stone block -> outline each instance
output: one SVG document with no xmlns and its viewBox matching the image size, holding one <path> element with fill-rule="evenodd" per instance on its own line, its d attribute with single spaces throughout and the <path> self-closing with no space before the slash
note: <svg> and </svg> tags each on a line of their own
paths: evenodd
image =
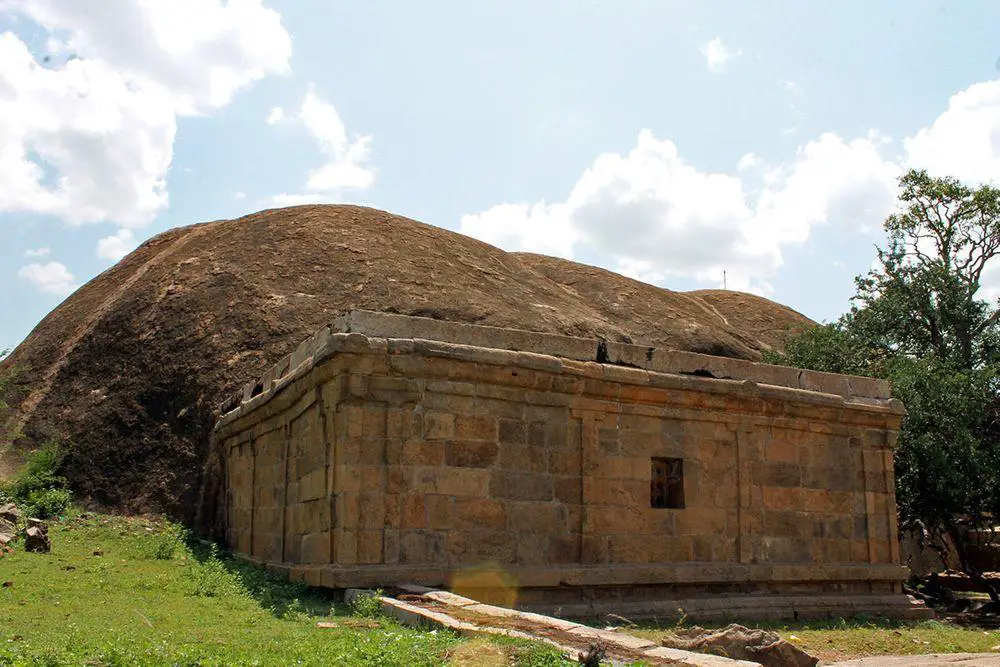
<svg viewBox="0 0 1000 667">
<path fill-rule="evenodd" d="M 503 499 L 549 501 L 553 499 L 554 491 L 554 477 L 547 474 L 526 473 L 501 470 L 494 470 L 487 473 L 489 477 L 489 495 L 494 498 Z"/>
<path fill-rule="evenodd" d="M 508 516 L 507 508 L 503 502 L 485 498 L 471 498 L 469 499 L 456 499 L 454 503 L 454 525 L 457 530 L 485 530 L 507 532 Z"/>
<path fill-rule="evenodd" d="M 616 505 L 632 507 L 641 507 L 648 506 L 650 499 L 650 482 L 631 479 L 621 479 L 597 477 L 584 477 L 583 482 L 583 495 L 587 503 L 599 505 Z"/>
<path fill-rule="evenodd" d="M 384 494 L 380 492 L 378 493 L 366 493 L 361 495 L 359 499 L 359 528 L 366 529 L 382 529 L 385 525 L 385 507 L 386 499 Z"/>
<path fill-rule="evenodd" d="M 326 483 L 327 473 L 326 468 L 315 470 L 301 478 L 298 483 L 298 499 L 301 501 L 307 501 L 321 498 L 327 495 Z"/>
<path fill-rule="evenodd" d="M 339 529 L 334 531 L 333 546 L 333 561 L 339 565 L 345 566 L 357 563 L 357 532 L 352 529 Z"/>
<path fill-rule="evenodd" d="M 702 507 L 689 508 L 676 511 L 676 529 L 679 535 L 696 535 L 700 534 L 721 535 L 727 532 L 728 513 L 725 509 Z"/>
<path fill-rule="evenodd" d="M 549 539 L 548 535 L 542 534 L 520 534 L 516 540 L 516 562 L 520 565 L 544 565 L 548 564 L 549 552 Z"/>
<path fill-rule="evenodd" d="M 331 559 L 330 548 L 330 536 L 328 532 L 321 532 L 302 535 L 299 547 L 299 562 L 310 564 L 324 564 L 329 563 Z"/>
<path fill-rule="evenodd" d="M 468 440 L 496 441 L 497 437 L 497 423 L 494 418 L 480 416 L 458 415 L 455 421 L 455 437 L 459 439 Z"/>
<path fill-rule="evenodd" d="M 527 445 L 518 445 L 510 443 L 501 443 L 497 461 L 499 466 L 506 469 L 525 472 L 544 473 L 548 468 L 548 462 L 551 452 L 544 448 Z"/>
<path fill-rule="evenodd" d="M 793 488 L 766 486 L 761 489 L 763 505 L 766 510 L 789 510 L 802 509 L 804 506 L 804 489 L 798 488 Z"/>
<path fill-rule="evenodd" d="M 563 533 L 568 529 L 566 508 L 560 503 L 526 502 L 511 501 L 507 507 L 507 526 L 511 532 L 522 533 L 559 534 Z"/>
<path fill-rule="evenodd" d="M 451 496 L 435 494 L 430 494 L 425 497 L 429 527 L 435 530 L 442 530 L 451 529 L 454 524 L 453 515 L 455 502 Z"/>
<path fill-rule="evenodd" d="M 482 469 L 450 467 L 442 467 L 437 472 L 437 477 L 435 488 L 437 493 L 456 496 L 485 497 L 491 488 L 491 471 Z"/>
<path fill-rule="evenodd" d="M 415 466 L 439 466 L 444 464 L 446 460 L 446 443 L 442 441 L 413 440 L 402 443 L 398 463 L 402 465 Z"/>
<path fill-rule="evenodd" d="M 579 475 L 581 471 L 581 453 L 579 449 L 561 448 L 559 449 L 550 449 L 547 457 L 548 463 L 548 471 L 553 474 L 558 475 Z"/>
<path fill-rule="evenodd" d="M 424 437 L 431 440 L 449 439 L 454 437 L 455 425 L 455 415 L 447 413 L 429 412 L 424 415 Z"/>
<path fill-rule="evenodd" d="M 505 564 L 514 563 L 517 546 L 515 542 L 508 533 L 481 531 L 457 531 L 450 534 L 447 546 L 449 563 L 466 565 L 493 562 Z"/>
<path fill-rule="evenodd" d="M 577 476 L 559 476 L 554 478 L 554 499 L 563 503 L 574 504 L 578 504 L 582 502 L 582 492 L 583 486 L 581 478 Z"/>
<path fill-rule="evenodd" d="M 766 461 L 756 461 L 753 465 L 753 480 L 755 484 L 763 486 L 780 487 L 799 487 L 803 484 L 801 467 L 796 463 L 790 463 Z"/>
<path fill-rule="evenodd" d="M 487 442 L 449 441 L 446 446 L 445 462 L 450 466 L 461 467 L 486 468 L 493 466 L 497 460 L 500 448 L 496 442 Z"/>
<path fill-rule="evenodd" d="M 498 435 L 500 443 L 506 443 L 518 445 L 522 445 L 527 444 L 527 426 L 524 421 L 505 419 L 499 420 L 499 428 Z"/>
<path fill-rule="evenodd" d="M 358 533 L 358 563 L 365 564 L 375 564 L 383 562 L 382 546 L 383 540 L 383 534 L 381 530 L 363 530 Z"/>
<path fill-rule="evenodd" d="M 602 536 L 593 536 L 585 535 L 580 538 L 580 563 L 586 565 L 609 563 L 609 551 L 606 537 Z"/>
<path fill-rule="evenodd" d="M 433 531 L 415 530 L 400 531 L 399 540 L 399 562 L 403 564 L 440 564 L 445 562 L 446 555 L 444 547 L 446 540 L 445 533 Z"/>
<path fill-rule="evenodd" d="M 578 535 L 554 535 L 549 538 L 548 562 L 555 565 L 578 563 L 580 560 L 580 544 L 581 540 Z"/>
</svg>

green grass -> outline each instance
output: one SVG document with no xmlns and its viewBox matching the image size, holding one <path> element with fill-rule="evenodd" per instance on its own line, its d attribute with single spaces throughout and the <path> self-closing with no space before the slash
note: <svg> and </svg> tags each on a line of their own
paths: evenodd
<svg viewBox="0 0 1000 667">
<path fill-rule="evenodd" d="M 1000 631 L 983 628 L 965 627 L 936 620 L 915 622 L 895 621 L 884 619 L 855 618 L 824 621 L 809 621 L 793 623 L 742 623 L 750 627 L 770 629 L 823 661 L 842 660 L 858 657 L 882 655 L 909 655 L 933 653 L 980 652 L 1000 652 Z M 629 629 L 629 633 L 657 640 L 670 631 L 672 626 L 643 625 L 638 628 Z M 706 627 L 722 627 L 717 624 Z"/>
<path fill-rule="evenodd" d="M 166 522 L 101 516 L 75 517 L 51 523 L 52 553 L 27 554 L 19 543 L 15 552 L 0 558 L 0 581 L 13 584 L 0 588 L 0 665 L 429 665 L 446 664 L 463 640 L 450 633 L 408 629 L 384 617 L 373 619 L 355 614 L 345 605 L 335 605 L 325 592 L 279 579 L 263 569 L 225 557 L 215 549 L 187 540 L 183 530 Z M 508 663 L 537 667 L 564 664 L 555 650 L 529 643 L 501 647 Z M 317 629 L 318 620 L 337 624 L 333 629 Z"/>
</svg>

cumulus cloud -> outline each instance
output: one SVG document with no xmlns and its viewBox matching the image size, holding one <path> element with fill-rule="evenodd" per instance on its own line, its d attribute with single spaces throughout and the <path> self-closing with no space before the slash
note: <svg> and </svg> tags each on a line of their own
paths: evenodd
<svg viewBox="0 0 1000 667">
<path fill-rule="evenodd" d="M 43 292 L 60 296 L 65 296 L 77 288 L 75 279 L 66 266 L 58 262 L 49 262 L 45 264 L 35 263 L 24 266 L 18 271 L 18 277 L 23 280 L 32 284 Z"/>
<path fill-rule="evenodd" d="M 795 155 L 781 164 L 769 165 L 752 152 L 741 157 L 730 172 L 706 173 L 684 159 L 670 140 L 657 138 L 647 129 L 640 133 L 635 147 L 626 154 L 599 155 L 562 202 L 506 203 L 461 218 L 460 231 L 511 250 L 532 250 L 571 258 L 582 255 L 631 276 L 655 282 L 674 275 L 718 285 L 724 269 L 732 287 L 767 293 L 770 280 L 783 263 L 783 250 L 806 243 L 817 226 L 834 225 L 845 233 L 872 234 L 896 205 L 898 177 L 909 167 L 924 168 L 937 175 L 949 174 L 971 183 L 1000 183 L 1000 80 L 975 84 L 952 96 L 945 110 L 927 126 L 897 144 L 875 130 L 853 140 L 827 132 L 800 146 Z M 985 297 L 1000 297 L 1000 266 L 989 266 L 983 278 Z"/>
<path fill-rule="evenodd" d="M 121 229 L 116 234 L 102 238 L 97 242 L 96 253 L 99 258 L 110 260 L 116 262 L 124 257 L 137 247 L 138 243 L 135 238 L 134 233 L 129 229 Z"/>
<path fill-rule="evenodd" d="M 277 206 L 336 201 L 343 190 L 365 190 L 374 183 L 375 172 L 368 163 L 370 136 L 349 137 L 344 124 L 335 106 L 320 98 L 311 85 L 294 117 L 317 143 L 320 151 L 326 157 L 326 162 L 308 173 L 302 193 L 283 193 L 272 197 L 272 203 Z"/>
<path fill-rule="evenodd" d="M 963 180 L 978 182 L 990 182 L 1000 180 L 1000 79 L 973 85 L 952 96 L 945 111 L 930 125 L 904 141 L 908 162 L 938 175 L 950 175 Z"/>
<path fill-rule="evenodd" d="M 705 57 L 708 70 L 713 73 L 721 73 L 725 72 L 730 61 L 742 55 L 742 50 L 738 48 L 734 50 L 726 45 L 721 38 L 717 37 L 701 46 L 701 53 Z"/>
<path fill-rule="evenodd" d="M 538 251 L 570 258 L 584 252 L 623 273 L 649 281 L 661 281 L 669 276 L 682 276 L 713 284 L 720 283 L 724 269 L 733 287 L 759 292 L 770 292 L 769 279 L 782 264 L 782 247 L 805 243 L 814 227 L 834 222 L 863 230 L 878 224 L 894 204 L 899 167 L 879 157 L 884 141 L 876 133 L 850 142 L 828 133 L 802 147 L 791 164 L 769 170 L 761 176 L 763 184 L 754 197 L 749 191 L 745 172 L 760 167 L 756 159 L 745 156 L 738 162 L 735 174 L 703 172 L 684 160 L 671 140 L 657 139 L 649 130 L 643 130 L 629 154 L 603 154 L 583 173 L 564 202 L 524 204 L 506 203 L 460 219 L 461 232 L 509 249 Z"/>
<path fill-rule="evenodd" d="M 271 125 L 275 125 L 281 122 L 284 118 L 284 110 L 280 107 L 273 107 L 269 113 L 266 119 L 267 124 Z"/>
<path fill-rule="evenodd" d="M 86 4 L 71 0 L 0 0 L 0 12 L 29 19 L 49 33 L 49 60 L 39 61 L 25 42 L 11 32 L 0 34 L 0 212 L 22 211 L 55 215 L 75 224 L 109 219 L 128 227 L 145 224 L 167 205 L 166 177 L 171 163 L 178 116 L 205 113 L 226 105 L 236 92 L 269 73 L 286 72 L 292 43 L 277 14 L 256 0 L 223 3 L 219 0 L 111 0 Z"/>
<path fill-rule="evenodd" d="M 40 258 L 48 256 L 51 252 L 49 247 L 41 247 L 34 249 L 29 249 L 24 252 L 24 256 L 27 258 Z"/>
</svg>

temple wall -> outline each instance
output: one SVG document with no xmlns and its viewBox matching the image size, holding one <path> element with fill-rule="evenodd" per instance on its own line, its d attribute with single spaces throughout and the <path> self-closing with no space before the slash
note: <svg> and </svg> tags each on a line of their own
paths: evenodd
<svg viewBox="0 0 1000 667">
<path fill-rule="evenodd" d="M 899 607 L 906 570 L 899 565 L 891 452 L 903 412 L 880 382 L 831 376 L 818 378 L 844 394 L 769 384 L 758 379 L 788 378 L 800 386 L 802 375 L 780 376 L 786 369 L 726 360 L 729 376 L 757 374 L 758 381 L 674 373 L 505 349 L 324 330 L 246 391 L 217 425 L 216 440 L 226 479 L 225 514 L 230 548 L 314 584 L 339 588 L 406 583 L 447 586 L 456 573 L 488 563 L 512 575 L 529 607 L 581 605 L 580 590 L 597 590 L 610 600 L 669 600 L 725 594 L 786 596 L 843 593 L 870 596 L 869 610 Z M 652 507 L 653 459 L 683 461 L 682 507 Z"/>
</svg>

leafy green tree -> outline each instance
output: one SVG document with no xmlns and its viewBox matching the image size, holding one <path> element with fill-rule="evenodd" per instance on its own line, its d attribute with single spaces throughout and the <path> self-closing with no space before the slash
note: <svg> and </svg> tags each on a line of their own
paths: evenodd
<svg viewBox="0 0 1000 667">
<path fill-rule="evenodd" d="M 856 279 L 857 291 L 851 310 L 835 323 L 817 327 L 790 341 L 784 354 L 771 354 L 769 361 L 818 370 L 880 377 L 893 381 L 893 394 L 907 406 L 896 455 L 897 498 L 901 527 L 932 537 L 951 536 L 964 571 L 986 583 L 967 557 L 964 528 L 989 526 L 1000 518 L 1000 309 L 980 297 L 982 275 L 987 265 L 1000 251 L 1000 190 L 990 186 L 971 188 L 951 178 L 934 178 L 922 171 L 910 171 L 900 179 L 899 210 L 885 220 L 886 246 L 878 249 L 876 268 Z M 990 586 L 992 599 L 999 600 L 997 588 Z"/>
</svg>

